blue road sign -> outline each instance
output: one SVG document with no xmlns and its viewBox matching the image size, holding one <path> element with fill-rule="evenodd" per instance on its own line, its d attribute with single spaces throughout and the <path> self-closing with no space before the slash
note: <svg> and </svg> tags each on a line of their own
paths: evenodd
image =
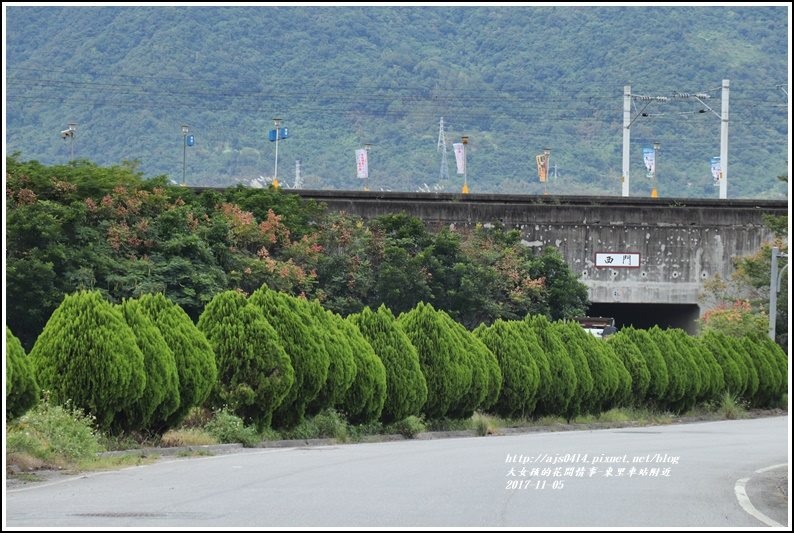
<svg viewBox="0 0 794 533">
<path fill-rule="evenodd" d="M 186 142 L 187 146 L 193 146 L 194 144 L 194 135 L 191 134 L 186 137 Z"/>
<path fill-rule="evenodd" d="M 281 140 L 288 138 L 288 128 L 278 128 L 278 139 Z M 272 142 L 276 141 L 277 129 L 269 130 L 269 140 Z"/>
</svg>

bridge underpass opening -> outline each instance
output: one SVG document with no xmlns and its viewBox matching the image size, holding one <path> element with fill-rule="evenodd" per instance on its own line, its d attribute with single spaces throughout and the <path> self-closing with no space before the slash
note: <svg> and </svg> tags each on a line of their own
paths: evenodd
<svg viewBox="0 0 794 533">
<path fill-rule="evenodd" d="M 691 334 L 697 334 L 697 321 L 700 317 L 700 310 L 698 304 L 647 304 L 625 303 L 592 303 L 588 311 L 588 316 L 614 317 L 615 321 L 615 326 L 619 329 L 626 326 L 632 326 L 638 329 L 648 329 L 656 325 L 662 328 L 680 328 Z"/>
</svg>

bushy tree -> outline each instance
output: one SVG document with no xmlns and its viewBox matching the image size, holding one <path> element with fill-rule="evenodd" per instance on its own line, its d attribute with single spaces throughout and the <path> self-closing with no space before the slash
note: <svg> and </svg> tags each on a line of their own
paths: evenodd
<svg viewBox="0 0 794 533">
<path fill-rule="evenodd" d="M 340 328 L 339 322 L 343 319 L 335 314 L 326 310 L 316 300 L 309 302 L 299 302 L 315 321 L 315 331 L 323 343 L 326 352 L 329 358 L 329 368 L 325 384 L 308 408 L 309 412 L 319 412 L 324 409 L 336 406 L 344 401 L 347 391 L 355 380 L 356 366 L 354 356 L 346 335 Z"/>
<path fill-rule="evenodd" d="M 37 403 L 39 395 L 39 387 L 35 377 L 32 365 L 19 340 L 13 334 L 6 325 L 6 419 L 12 419 L 20 416 Z"/>
<path fill-rule="evenodd" d="M 535 408 L 540 375 L 537 364 L 530 354 L 532 350 L 541 351 L 536 342 L 532 347 L 524 336 L 516 335 L 509 322 L 498 319 L 489 328 L 483 324 L 474 330 L 475 336 L 481 340 L 496 357 L 501 371 L 502 383 L 500 396 L 492 408 L 494 412 L 505 417 L 528 417 L 532 415 Z"/>
<path fill-rule="evenodd" d="M 590 370 L 593 382 L 593 390 L 589 403 L 585 404 L 584 412 L 594 414 L 610 409 L 619 386 L 618 370 L 612 358 L 604 341 L 586 332 L 580 326 L 581 334 L 582 348 Z"/>
<path fill-rule="evenodd" d="M 196 326 L 184 310 L 176 304 L 166 298 L 163 293 L 142 295 L 139 299 L 140 306 L 158 328 L 166 343 L 173 353 L 179 380 L 179 391 L 180 405 L 165 421 L 162 429 L 175 426 L 181 421 L 192 407 L 204 404 L 216 384 L 218 378 L 215 355 L 211 346 L 204 335 Z"/>
<path fill-rule="evenodd" d="M 491 374 L 489 366 L 489 362 L 493 355 L 488 348 L 477 339 L 463 326 L 455 321 L 442 310 L 436 310 L 440 318 L 452 335 L 457 352 L 457 358 L 465 368 L 469 369 L 471 373 L 471 381 L 468 390 L 457 402 L 457 407 L 450 412 L 451 417 L 465 419 L 471 417 L 476 409 L 484 407 L 487 398 L 494 396 L 491 387 Z"/>
<path fill-rule="evenodd" d="M 526 319 L 538 337 L 539 343 L 549 362 L 551 380 L 549 393 L 544 397 L 540 397 L 538 403 L 538 413 L 546 415 L 566 415 L 570 404 L 578 387 L 577 377 L 573 362 L 568 354 L 562 341 L 547 318 L 542 315 L 529 315 Z"/>
<path fill-rule="evenodd" d="M 393 314 L 384 304 L 374 311 L 367 307 L 361 312 L 348 317 L 358 328 L 383 363 L 386 373 L 386 399 L 380 419 L 385 423 L 389 423 L 420 414 L 428 395 L 427 383 L 421 369 L 418 353 L 408 337 L 398 324 Z"/>
<path fill-rule="evenodd" d="M 421 302 L 412 310 L 399 316 L 398 322 L 417 350 L 422 370 L 427 382 L 428 390 L 428 397 L 423 409 L 424 414 L 429 418 L 439 418 L 453 415 L 460 406 L 459 401 L 468 391 L 471 384 L 471 369 L 463 361 L 451 331 L 432 306 Z"/>
<path fill-rule="evenodd" d="M 132 299 L 123 301 L 118 307 L 125 321 L 134 333 L 137 345 L 143 354 L 146 377 L 146 386 L 141 397 L 119 416 L 123 428 L 127 430 L 147 429 L 156 431 L 162 429 L 165 421 L 180 406 L 179 385 L 179 378 L 174 355 L 156 325 L 143 310 L 139 301 Z"/>
<path fill-rule="evenodd" d="M 646 396 L 650 382 L 650 373 L 640 351 L 636 347 L 627 334 L 621 331 L 616 334 L 609 336 L 607 341 L 615 353 L 625 366 L 631 375 L 632 385 L 632 403 L 635 405 L 641 404 L 644 400 Z"/>
<path fill-rule="evenodd" d="M 361 332 L 350 317 L 339 323 L 345 333 L 351 346 L 356 363 L 357 371 L 353 383 L 347 392 L 345 400 L 341 405 L 341 409 L 351 423 L 360 424 L 375 421 L 381 416 L 387 396 L 387 375 L 385 366 Z"/>
<path fill-rule="evenodd" d="M 648 331 L 631 327 L 626 327 L 621 330 L 634 344 L 643 358 L 648 369 L 650 379 L 646 397 L 646 401 L 654 405 L 659 405 L 665 396 L 669 385 L 669 374 L 666 362 L 661 352 L 651 337 Z"/>
<path fill-rule="evenodd" d="M 773 401 L 779 401 L 787 391 L 789 380 L 788 358 L 780 345 L 765 337 L 757 342 L 762 348 L 766 350 L 770 363 L 776 367 L 779 378 L 773 397 Z"/>
<path fill-rule="evenodd" d="M 664 395 L 660 403 L 665 409 L 672 409 L 684 396 L 689 387 L 690 378 L 678 349 L 666 332 L 657 326 L 653 326 L 648 332 L 651 340 L 657 348 L 664 359 L 668 372 L 668 385 Z"/>
<path fill-rule="evenodd" d="M 722 370 L 724 378 L 725 388 L 729 393 L 736 395 L 740 395 L 744 392 L 746 376 L 744 374 L 744 368 L 739 366 L 731 350 L 723 344 L 723 339 L 724 335 L 713 330 L 707 332 L 702 338 L 702 345 L 709 350 L 720 366 Z"/>
<path fill-rule="evenodd" d="M 200 315 L 197 327 L 205 335 L 215 354 L 218 371 L 218 379 L 209 402 L 216 408 L 227 407 L 246 422 L 255 424 L 260 430 L 269 425 L 274 411 L 281 403 L 294 383 L 294 371 L 290 360 L 280 343 L 278 335 L 257 307 L 250 303 L 242 293 L 235 291 L 226 291 L 215 296 Z"/>
<path fill-rule="evenodd" d="M 316 398 L 326 381 L 330 364 L 330 359 L 315 329 L 314 322 L 295 301 L 294 297 L 274 291 L 263 286 L 252 294 L 249 301 L 261 310 L 267 320 L 279 334 L 281 343 L 290 359 L 295 373 L 295 382 L 281 404 L 274 413 L 272 421 L 274 426 L 288 428 L 296 426 L 307 412 L 307 407 Z"/>
<path fill-rule="evenodd" d="M 539 379 L 534 410 L 537 411 L 538 407 L 538 402 L 543 398 L 547 398 L 551 393 L 553 383 L 552 368 L 545 352 L 535 331 L 527 320 L 507 321 L 507 328 L 514 335 L 522 340 L 527 346 L 527 352 L 538 368 Z"/>
<path fill-rule="evenodd" d="M 98 291 L 81 291 L 67 296 L 53 313 L 29 354 L 41 389 L 49 391 L 54 402 L 62 404 L 69 400 L 76 406 L 94 415 L 98 426 L 104 430 L 117 429 L 116 417 L 136 402 L 143 394 L 146 384 L 144 357 L 136 343 L 134 333 L 126 323 L 120 311 L 107 302 Z"/>
<path fill-rule="evenodd" d="M 569 421 L 583 412 L 591 412 L 591 406 L 594 402 L 593 394 L 594 384 L 592 375 L 587 358 L 584 352 L 585 348 L 583 336 L 588 335 L 577 322 L 560 320 L 553 323 L 552 327 L 559 336 L 574 367 L 577 379 L 577 388 L 570 401 L 564 414 Z"/>
<path fill-rule="evenodd" d="M 612 344 L 606 341 L 603 346 L 606 357 L 611 361 L 617 375 L 617 386 L 612 397 L 607 404 L 612 407 L 622 407 L 630 405 L 632 401 L 632 375 L 626 367 L 621 357 L 617 355 Z"/>
</svg>

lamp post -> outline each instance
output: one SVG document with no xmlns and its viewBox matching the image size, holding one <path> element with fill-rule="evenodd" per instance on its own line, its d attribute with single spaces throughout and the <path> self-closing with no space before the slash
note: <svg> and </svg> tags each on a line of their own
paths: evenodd
<svg viewBox="0 0 794 533">
<path fill-rule="evenodd" d="M 463 153 L 464 181 L 464 184 L 462 190 L 462 194 L 468 194 L 469 192 L 467 181 L 467 168 L 466 145 L 467 147 L 469 137 L 465 135 L 463 137 L 462 135 Z"/>
<path fill-rule="evenodd" d="M 186 124 L 181 126 L 181 131 L 183 135 L 183 173 L 182 186 L 186 186 L 186 156 L 187 136 L 189 132 L 189 128 Z"/>
<path fill-rule="evenodd" d="M 652 198 L 658 198 L 657 185 L 657 179 L 658 159 L 658 155 L 660 147 L 660 143 L 656 140 L 653 144 L 654 156 L 653 184 L 651 195 Z"/>
<path fill-rule="evenodd" d="M 366 142 L 364 146 L 367 154 L 367 174 L 365 178 L 364 185 L 364 189 L 365 191 L 369 191 L 368 185 L 369 165 L 369 155 L 372 145 L 372 144 L 367 143 Z"/>
<path fill-rule="evenodd" d="M 272 183 L 274 188 L 279 188 L 279 183 L 277 179 L 278 159 L 278 143 L 280 135 L 279 129 L 280 125 L 282 119 L 278 118 L 273 118 L 275 126 L 276 134 L 276 138 L 275 159 L 274 178 Z"/>
<path fill-rule="evenodd" d="M 770 281 L 769 312 L 769 319 L 768 334 L 771 340 L 775 341 L 776 317 L 777 311 L 776 307 L 777 299 L 777 294 L 780 290 L 781 278 L 782 274 L 788 266 L 788 262 L 778 273 L 778 258 L 787 258 L 788 254 L 779 252 L 779 247 L 772 247 Z"/>
</svg>

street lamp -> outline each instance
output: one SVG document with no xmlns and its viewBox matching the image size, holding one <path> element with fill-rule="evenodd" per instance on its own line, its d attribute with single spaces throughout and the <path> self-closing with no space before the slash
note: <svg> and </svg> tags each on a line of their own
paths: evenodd
<svg viewBox="0 0 794 533">
<path fill-rule="evenodd" d="M 771 340 L 775 341 L 776 317 L 777 311 L 776 307 L 777 299 L 777 293 L 779 292 L 781 283 L 781 277 L 783 273 L 788 266 L 788 262 L 778 273 L 778 258 L 788 258 L 788 254 L 779 252 L 779 247 L 772 247 L 770 281 L 769 314 L 769 326 L 768 333 Z"/>
<path fill-rule="evenodd" d="M 275 159 L 274 178 L 272 182 L 274 188 L 279 188 L 279 183 L 277 179 L 278 159 L 278 143 L 280 135 L 279 129 L 280 125 L 282 119 L 278 118 L 273 118 L 275 126 L 276 133 L 275 138 L 276 145 L 275 152 Z"/>
<path fill-rule="evenodd" d="M 462 190 L 462 194 L 468 194 L 469 192 L 467 181 L 467 171 L 466 150 L 466 146 L 468 143 L 469 136 L 462 136 L 463 152 L 464 181 L 464 184 Z"/>
<path fill-rule="evenodd" d="M 365 177 L 364 188 L 365 191 L 369 191 L 368 185 L 369 167 L 369 155 L 372 145 L 372 144 L 367 143 L 366 142 L 364 146 L 367 154 L 367 173 Z"/>
<path fill-rule="evenodd" d="M 186 186 L 186 156 L 187 136 L 189 132 L 189 128 L 186 124 L 181 126 L 181 131 L 183 135 L 183 175 L 182 186 Z"/>
<path fill-rule="evenodd" d="M 74 143 L 76 128 L 77 123 L 68 123 L 66 131 L 65 129 L 60 132 L 62 139 L 70 138 L 70 160 L 74 160 Z"/>
<path fill-rule="evenodd" d="M 657 180 L 658 158 L 658 153 L 660 149 L 660 144 L 657 140 L 653 143 L 654 157 L 653 182 L 653 185 L 651 193 L 651 198 L 658 198 L 657 185 Z"/>
</svg>

